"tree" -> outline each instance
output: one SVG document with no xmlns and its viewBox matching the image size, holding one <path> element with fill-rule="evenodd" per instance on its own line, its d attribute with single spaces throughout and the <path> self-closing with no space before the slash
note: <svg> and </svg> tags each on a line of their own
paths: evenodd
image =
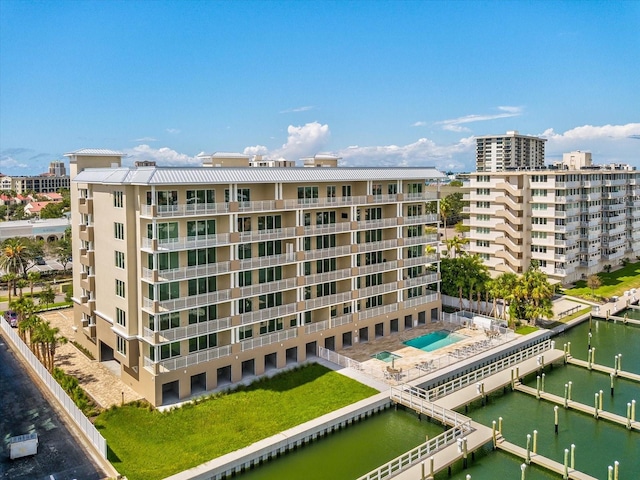
<svg viewBox="0 0 640 480">
<path fill-rule="evenodd" d="M 536 319 L 543 317 L 549 318 L 553 316 L 552 299 L 554 291 L 553 287 L 549 283 L 546 275 L 540 270 L 536 261 L 533 261 L 523 276 L 519 278 L 514 290 L 514 297 L 510 307 L 510 313 L 511 317 L 525 320 L 529 323 L 534 323 Z"/>
<path fill-rule="evenodd" d="M 44 304 L 46 308 L 55 301 L 55 292 L 52 288 L 48 283 L 42 290 L 39 295 L 39 302 L 41 305 Z"/>
<path fill-rule="evenodd" d="M 470 232 L 471 228 L 470 226 L 466 225 L 461 221 L 459 221 L 459 222 L 455 224 L 455 230 L 458 234 L 462 235 L 462 234 Z"/>
<path fill-rule="evenodd" d="M 67 342 L 67 339 L 59 334 L 59 327 L 52 327 L 47 321 L 41 321 L 37 326 L 33 334 L 33 342 L 39 346 L 40 354 L 39 356 L 42 362 L 49 371 L 52 372 L 54 367 L 54 362 L 57 346 Z"/>
<path fill-rule="evenodd" d="M 448 251 L 452 258 L 454 258 L 464 252 L 464 245 L 469 244 L 469 239 L 461 237 L 457 235 L 449 240 L 445 241 L 446 246 Z"/>
<path fill-rule="evenodd" d="M 587 280 L 587 286 L 591 289 L 592 293 L 592 297 L 594 294 L 594 290 L 602 286 L 602 282 L 599 276 L 594 274 L 594 275 L 589 276 Z"/>
<path fill-rule="evenodd" d="M 470 292 L 470 278 L 473 285 L 473 289 L 480 290 L 484 290 L 486 284 L 490 278 L 487 267 L 478 255 L 473 255 L 463 254 L 457 258 L 445 257 L 441 258 L 441 287 L 442 293 L 451 296 L 458 296 L 461 310 L 463 305 L 462 301 L 464 292 Z"/>
<path fill-rule="evenodd" d="M 20 275 L 26 267 L 30 260 L 30 253 L 21 238 L 9 238 L 2 243 L 2 255 L 0 258 L 0 267 L 9 274 Z M 13 295 L 17 295 L 15 278 L 13 280 Z"/>
<path fill-rule="evenodd" d="M 34 284 L 40 280 L 41 276 L 40 272 L 34 272 L 29 272 L 27 276 L 28 282 L 29 280 L 30 290 L 30 295 L 33 299 L 33 294 Z"/>
<path fill-rule="evenodd" d="M 72 255 L 72 245 L 71 241 L 70 236 L 66 236 L 66 231 L 64 237 L 52 243 L 49 250 L 54 256 L 59 263 L 62 264 L 64 270 L 66 271 L 66 267 Z"/>
<path fill-rule="evenodd" d="M 63 218 L 63 207 L 62 203 L 54 202 L 53 203 L 49 203 L 42 208 L 40 212 L 40 218 L 44 219 L 55 218 Z"/>
<path fill-rule="evenodd" d="M 7 282 L 8 296 L 8 304 L 10 305 L 12 301 L 12 292 L 15 288 L 14 283 L 17 277 L 18 276 L 14 273 L 7 273 L 2 277 L 3 281 Z"/>
<path fill-rule="evenodd" d="M 35 314 L 36 308 L 31 298 L 20 297 L 10 302 L 9 307 L 17 313 L 18 326 L 19 328 L 21 323 Z M 22 339 L 25 340 L 24 335 L 22 335 Z"/>
<path fill-rule="evenodd" d="M 447 184 L 451 187 L 461 187 L 463 186 L 463 182 L 459 180 L 454 180 Z"/>
<path fill-rule="evenodd" d="M 444 237 L 446 243 L 447 237 L 447 230 L 446 232 L 447 224 L 447 219 L 450 215 L 452 211 L 452 208 L 448 199 L 448 197 L 446 197 L 440 201 L 440 215 L 442 222 L 444 230 L 445 228 Z"/>
</svg>

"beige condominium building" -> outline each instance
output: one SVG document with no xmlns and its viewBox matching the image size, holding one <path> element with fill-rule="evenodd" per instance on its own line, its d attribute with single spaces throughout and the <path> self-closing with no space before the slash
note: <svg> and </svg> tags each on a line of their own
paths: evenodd
<svg viewBox="0 0 640 480">
<path fill-rule="evenodd" d="M 71 190 L 74 261 L 74 312 L 78 341 L 102 361 L 112 359 L 119 363 L 122 379 L 156 406 L 304 361 L 317 354 L 318 348 L 340 349 L 440 319 L 439 261 L 427 246 L 437 244 L 437 215 L 427 214 L 426 205 L 438 199 L 425 191 L 425 181 L 444 177 L 434 168 L 163 168 L 152 166 L 122 168 L 120 152 L 87 149 L 68 153 L 73 181 Z"/>
<path fill-rule="evenodd" d="M 601 271 L 608 265 L 618 265 L 623 258 L 634 259 L 640 254 L 640 172 L 627 165 L 594 165 L 589 152 L 573 152 L 564 154 L 563 161 L 551 167 L 534 171 L 517 169 L 501 172 L 476 172 L 470 175 L 469 190 L 465 197 L 470 203 L 465 210 L 470 216 L 465 222 L 470 228 L 468 251 L 480 255 L 495 273 L 508 272 L 523 273 L 535 259 L 551 279 L 564 284 L 570 283 Z"/>
<path fill-rule="evenodd" d="M 481 136 L 476 138 L 476 172 L 497 172 L 515 168 L 544 168 L 545 146 L 546 139 L 530 136 L 521 135 L 515 130 L 502 135 Z"/>
</svg>

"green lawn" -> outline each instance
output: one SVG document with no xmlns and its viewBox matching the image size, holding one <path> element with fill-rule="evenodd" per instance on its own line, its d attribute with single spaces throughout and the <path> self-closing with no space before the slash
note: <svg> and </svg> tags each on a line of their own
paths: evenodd
<svg viewBox="0 0 640 480">
<path fill-rule="evenodd" d="M 197 404 L 175 409 L 166 413 L 135 406 L 117 407 L 104 412 L 97 417 L 95 424 L 107 441 L 109 448 L 109 459 L 116 469 L 130 480 L 150 480 L 163 478 L 249 445 L 257 441 L 378 393 L 376 390 L 317 364 L 313 364 L 269 378 L 265 378 L 231 393 L 223 394 Z"/>
<path fill-rule="evenodd" d="M 535 326 L 525 325 L 521 325 L 521 326 L 516 328 L 515 332 L 516 334 L 525 335 L 536 331 L 540 329 L 539 328 Z"/>
<path fill-rule="evenodd" d="M 604 272 L 598 273 L 603 285 L 594 291 L 595 296 L 600 297 L 609 298 L 616 295 L 620 296 L 626 291 L 632 288 L 640 288 L 640 262 L 626 264 L 626 266 L 618 270 L 608 273 Z M 564 294 L 586 298 L 591 298 L 591 289 L 587 287 L 587 283 L 585 280 L 577 281 L 574 288 L 564 290 Z"/>
</svg>

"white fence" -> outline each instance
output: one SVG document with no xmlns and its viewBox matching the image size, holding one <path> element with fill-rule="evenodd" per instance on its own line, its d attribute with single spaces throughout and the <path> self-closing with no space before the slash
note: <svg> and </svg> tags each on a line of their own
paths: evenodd
<svg viewBox="0 0 640 480">
<path fill-rule="evenodd" d="M 57 382 L 40 362 L 33 353 L 4 319 L 3 317 L 0 321 L 0 326 L 13 345 L 21 354 L 32 369 L 39 377 L 53 395 L 59 404 L 68 414 L 79 428 L 86 438 L 103 458 L 107 460 L 107 442 L 89 420 L 74 403 L 71 399 Z"/>
</svg>

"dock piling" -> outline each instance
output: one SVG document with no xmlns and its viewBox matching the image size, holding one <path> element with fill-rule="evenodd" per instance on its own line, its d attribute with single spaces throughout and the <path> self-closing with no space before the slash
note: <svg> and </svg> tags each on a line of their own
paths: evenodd
<svg viewBox="0 0 640 480">
<path fill-rule="evenodd" d="M 557 436 L 558 432 L 558 405 L 554 406 L 554 417 L 555 433 Z"/>
<path fill-rule="evenodd" d="M 501 417 L 499 417 L 498 422 L 498 431 L 501 436 L 502 434 L 502 428 L 503 418 Z"/>
<path fill-rule="evenodd" d="M 531 460 L 530 455 L 531 451 L 531 439 L 532 439 L 530 434 L 527 434 L 526 453 L 526 464 L 530 464 Z"/>
<path fill-rule="evenodd" d="M 534 454 L 537 454 L 537 434 L 538 434 L 537 430 L 534 430 L 533 433 L 533 449 L 532 449 Z"/>
<path fill-rule="evenodd" d="M 571 460 L 570 465 L 572 470 L 575 470 L 575 444 L 571 444 Z"/>
<path fill-rule="evenodd" d="M 599 399 L 599 395 L 596 391 L 595 396 L 595 401 L 594 418 L 597 419 L 598 419 L 598 415 Z M 630 407 L 630 404 L 629 405 Z"/>
<path fill-rule="evenodd" d="M 525 463 L 521 464 L 521 480 L 525 480 L 525 475 L 526 467 L 527 467 Z"/>
<path fill-rule="evenodd" d="M 631 428 L 631 402 L 627 403 L 627 429 L 630 430 Z"/>
<path fill-rule="evenodd" d="M 614 395 L 614 375 L 613 371 L 610 375 L 610 391 L 612 398 Z"/>
<path fill-rule="evenodd" d="M 572 381 L 569 381 L 568 384 L 568 401 L 571 401 L 572 395 Z"/>
<path fill-rule="evenodd" d="M 619 461 L 615 461 L 614 464 L 614 480 L 618 480 Z"/>
<path fill-rule="evenodd" d="M 564 451 L 564 468 L 563 479 L 566 480 L 569 478 L 568 471 L 568 461 L 569 451 L 570 450 L 566 449 Z"/>
<path fill-rule="evenodd" d="M 564 394 L 564 407 L 565 409 L 568 408 L 568 384 L 565 384 L 564 387 L 565 387 Z"/>
<path fill-rule="evenodd" d="M 603 392 L 601 389 L 599 392 L 599 410 L 603 411 Z"/>
</svg>

